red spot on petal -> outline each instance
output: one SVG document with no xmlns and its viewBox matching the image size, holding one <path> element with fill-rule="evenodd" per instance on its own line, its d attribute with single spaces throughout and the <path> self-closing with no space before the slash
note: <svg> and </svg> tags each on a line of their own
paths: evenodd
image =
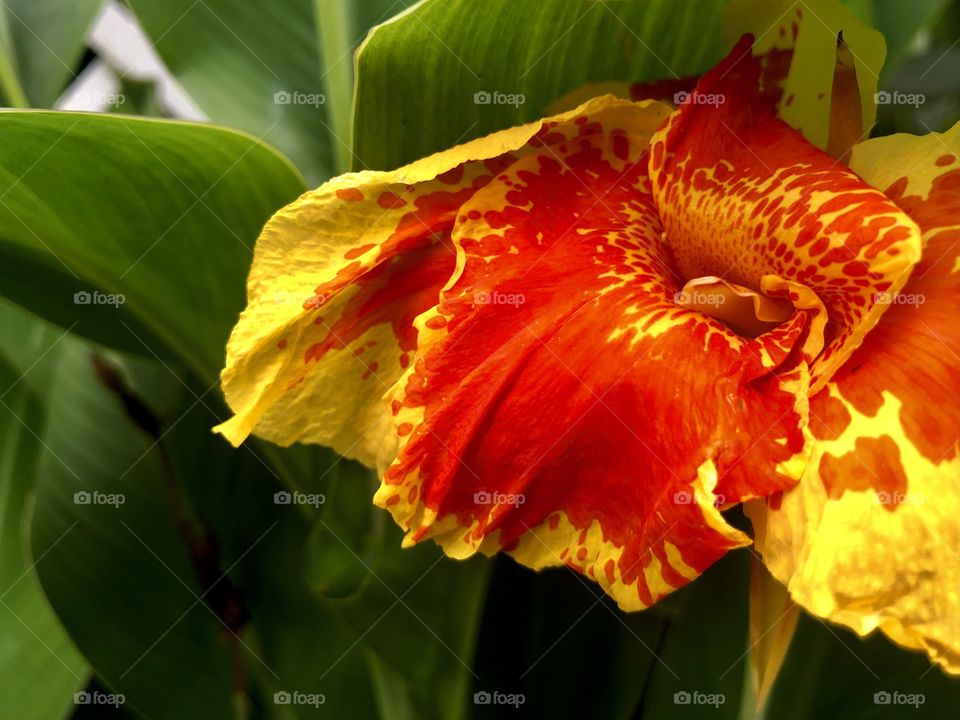
<svg viewBox="0 0 960 720">
<path fill-rule="evenodd" d="M 462 181 L 464 174 L 464 165 L 460 165 L 452 169 L 437 176 L 437 178 L 441 183 L 449 185 L 456 185 Z"/>
<path fill-rule="evenodd" d="M 365 198 L 363 194 L 358 188 L 345 188 L 336 190 L 336 196 L 342 200 L 354 202 L 361 201 Z"/>
<path fill-rule="evenodd" d="M 345 259 L 351 260 L 365 254 L 375 247 L 377 246 L 371 243 L 352 248 L 343 255 Z"/>
<path fill-rule="evenodd" d="M 387 191 L 380 195 L 377 201 L 379 206 L 386 209 L 397 209 L 402 208 L 406 205 L 405 201 L 393 192 Z"/>
<path fill-rule="evenodd" d="M 838 499 L 847 491 L 857 491 L 874 490 L 879 493 L 885 493 L 890 496 L 903 495 L 907 487 L 907 479 L 901 463 L 899 448 L 890 435 L 882 435 L 878 437 L 858 437 L 853 450 L 838 458 L 829 453 L 823 455 L 820 462 L 819 471 L 824 487 L 831 498 Z M 884 503 L 885 508 L 892 511 L 896 509 L 896 503 Z"/>
</svg>

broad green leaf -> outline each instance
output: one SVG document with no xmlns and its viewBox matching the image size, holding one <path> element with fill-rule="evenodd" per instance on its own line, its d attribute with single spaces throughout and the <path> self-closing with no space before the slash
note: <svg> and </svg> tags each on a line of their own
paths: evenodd
<svg viewBox="0 0 960 720">
<path fill-rule="evenodd" d="M 719 28 L 721 10 L 728 0 L 632 0 L 624 2 L 597 2 L 593 0 L 541 0 L 535 3 L 512 0 L 425 0 L 394 20 L 375 29 L 359 50 L 357 95 L 354 121 L 355 169 L 390 169 L 472 138 L 542 116 L 550 102 L 589 82 L 622 81 L 638 82 L 700 74 L 722 56 Z"/>
<path fill-rule="evenodd" d="M 745 675 L 748 671 L 748 616 L 749 550 L 742 550 L 728 554 L 694 582 L 676 592 L 667 606 L 675 609 L 657 653 L 661 661 L 653 665 L 640 706 L 642 716 L 656 718 L 699 718 L 717 720 L 738 718 Z"/>
<path fill-rule="evenodd" d="M 0 88 L 4 88 L 7 102 L 19 106 L 27 104 L 37 107 L 51 107 L 72 79 L 84 47 L 87 32 L 104 0 L 5 0 L 0 7 Z M 11 95 L 10 88 L 18 86 L 25 96 L 17 103 L 16 91 Z M 3 67 L 7 62 L 14 77 L 8 80 Z M 1 28 L 6 25 L 6 34 Z"/>
<path fill-rule="evenodd" d="M 153 439 L 131 422 L 118 395 L 108 389 L 94 371 L 89 346 L 68 339 L 50 392 L 49 417 L 36 490 L 37 500 L 32 526 L 33 555 L 44 558 L 36 567 L 45 592 L 74 642 L 111 689 L 124 694 L 129 705 L 151 718 L 227 717 L 231 701 L 231 661 L 222 626 L 203 603 L 170 503 L 169 478 Z M 179 384 L 158 366 L 153 381 L 165 396 L 176 395 Z M 140 374 L 149 374 L 149 367 L 140 367 Z"/>
<path fill-rule="evenodd" d="M 353 596 L 332 603 L 358 632 L 366 632 L 365 641 L 377 657 L 373 669 L 383 701 L 393 697 L 394 701 L 414 709 L 416 717 L 464 718 L 471 703 L 472 667 L 479 625 L 491 563 L 485 557 L 459 561 L 445 557 L 436 545 L 427 543 L 408 549 L 401 549 L 402 532 L 381 511 L 379 521 L 384 522 L 379 551 L 371 563 L 361 557 L 362 548 L 351 548 L 357 563 L 368 570 L 368 576 Z M 405 691 L 398 696 L 397 687 L 401 683 Z"/>
<path fill-rule="evenodd" d="M 267 217 L 302 191 L 304 182 L 286 160 L 269 147 L 240 132 L 196 124 L 92 114 L 9 111 L 0 115 L 0 259 L 8 270 L 0 293 L 70 330 L 123 349 L 144 353 L 144 344 L 185 362 L 207 382 L 212 384 L 222 365 L 226 337 L 244 303 L 244 284 L 254 241 Z"/>
<path fill-rule="evenodd" d="M 56 335 L 35 323 L 29 333 L 20 335 L 17 350 L 31 354 L 27 368 L 3 358 L 4 347 L 12 344 L 5 336 L 0 343 L 0 706 L 6 716 L 29 720 L 47 720 L 66 716 L 73 707 L 74 693 L 86 684 L 88 672 L 86 664 L 69 639 L 43 593 L 34 566 L 43 559 L 33 557 L 29 550 L 28 525 L 37 459 L 41 446 L 39 438 L 43 430 L 43 404 L 26 375 L 56 342 Z M 0 315 L 8 320 L 5 309 Z"/>
<path fill-rule="evenodd" d="M 220 407 L 197 405 L 168 435 L 178 472 L 183 481 L 189 502 L 217 542 L 221 564 L 238 590 L 251 619 L 243 632 L 246 682 L 256 718 L 374 717 L 370 675 L 366 666 L 364 629 L 352 629 L 331 604 L 312 593 L 304 576 L 311 518 L 294 503 L 277 503 L 275 494 L 285 492 L 277 476 L 247 446 L 236 451 L 209 433 L 208 429 Z M 323 696 L 322 706 L 277 703 L 284 693 Z M 325 489 L 315 478 L 299 482 L 304 491 L 314 494 Z"/>
<path fill-rule="evenodd" d="M 909 718 L 936 720 L 955 716 L 960 699 L 960 679 L 945 675 L 939 668 L 931 667 L 924 655 L 899 648 L 877 633 L 864 641 L 845 628 L 829 624 L 804 614 L 800 619 L 794 640 L 764 716 L 770 720 L 799 720 L 840 717 L 846 720 L 898 720 Z"/>
<path fill-rule="evenodd" d="M 360 3 L 353 0 L 313 0 L 319 33 L 319 46 L 323 60 L 322 64 L 327 92 L 332 151 L 337 161 L 335 165 L 339 172 L 346 172 L 352 165 L 352 156 L 350 144 L 353 101 L 353 52 L 363 38 L 369 28 L 383 22 L 412 4 L 413 0 L 366 0 Z"/>
<path fill-rule="evenodd" d="M 887 76 L 899 66 L 909 52 L 911 44 L 917 39 L 918 34 L 928 29 L 944 11 L 949 4 L 949 0 L 917 0 L 907 3 L 890 0 L 845 0 L 845 4 L 849 6 L 860 19 L 882 32 L 886 38 L 888 52 L 884 72 Z"/>
<path fill-rule="evenodd" d="M 645 679 L 659 662 L 657 654 L 670 621 L 659 606 L 644 612 L 623 614 L 596 584 L 563 567 L 534 573 L 505 557 L 497 559 L 481 627 L 475 665 L 474 693 L 521 694 L 524 700 L 518 711 L 529 717 L 594 717 L 618 720 L 632 718 L 646 686 Z M 513 707 L 476 704 L 470 716 L 481 719 L 505 716 Z"/>
<path fill-rule="evenodd" d="M 189 0 L 131 0 L 130 4 L 158 52 L 195 102 L 213 121 L 244 130 L 272 143 L 289 155 L 314 184 L 345 168 L 349 155 L 349 118 L 352 90 L 352 52 L 371 23 L 380 22 L 407 5 L 405 0 L 365 0 L 361 3 L 342 0 L 279 0 L 269 3 L 240 3 L 229 0 L 206 0 L 200 4 Z"/>
<path fill-rule="evenodd" d="M 275 505 L 273 496 L 282 487 L 267 463 L 250 448 L 234 451 L 208 431 L 224 411 L 214 396 L 204 396 L 159 362 L 124 358 L 54 332 L 50 334 L 63 351 L 52 374 L 50 424 L 45 435 L 33 531 L 33 550 L 44 557 L 38 573 L 57 613 L 110 692 L 122 692 L 133 715 L 154 718 L 263 717 L 267 718 L 373 716 L 372 693 L 361 634 L 352 630 L 330 604 L 316 598 L 304 582 L 303 557 L 310 521 L 289 505 Z M 111 363 L 161 423 L 162 446 L 132 422 L 120 395 L 108 390 L 90 362 L 93 353 Z M 204 532 L 210 567 L 206 592 L 184 534 L 183 519 Z M 318 715 L 311 706 L 290 707 L 274 703 L 274 692 L 323 693 L 325 701 Z M 124 497 L 119 506 L 78 502 L 75 492 Z M 213 611 L 222 607 L 221 620 L 234 611 L 247 619 L 233 636 Z M 181 491 L 171 495 L 172 481 Z"/>
<path fill-rule="evenodd" d="M 304 575 L 310 589 L 362 636 L 381 716 L 389 720 L 401 720 L 408 716 L 462 718 L 469 704 L 474 646 L 491 563 L 479 557 L 463 563 L 445 557 L 432 542 L 409 549 L 401 549 L 402 533 L 386 512 L 372 506 L 371 499 L 376 484 L 370 471 L 355 463 L 343 459 L 323 472 L 327 482 L 321 514 L 314 522 L 304 549 Z"/>
<path fill-rule="evenodd" d="M 329 477 L 321 521 L 315 522 L 308 539 L 306 581 L 319 596 L 334 599 L 352 596 L 370 575 L 369 566 L 376 563 L 377 554 L 381 551 L 385 519 L 382 511 L 373 506 L 371 500 L 377 484 L 375 474 L 355 462 L 341 459 L 333 464 L 329 472 Z"/>
</svg>

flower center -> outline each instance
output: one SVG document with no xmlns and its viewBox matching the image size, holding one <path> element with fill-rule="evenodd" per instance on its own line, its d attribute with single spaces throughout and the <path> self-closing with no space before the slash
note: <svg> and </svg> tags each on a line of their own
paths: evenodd
<svg viewBox="0 0 960 720">
<path fill-rule="evenodd" d="M 772 329 L 789 318 L 795 308 L 788 300 L 770 297 L 752 289 L 732 283 L 715 276 L 701 276 L 688 281 L 676 296 L 676 301 L 679 306 L 693 309 L 721 321 L 737 334 L 749 338 L 754 338 Z"/>
</svg>

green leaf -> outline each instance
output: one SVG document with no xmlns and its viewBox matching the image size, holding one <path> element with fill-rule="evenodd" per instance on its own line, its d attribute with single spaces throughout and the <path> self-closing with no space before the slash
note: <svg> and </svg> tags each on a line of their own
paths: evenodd
<svg viewBox="0 0 960 720">
<path fill-rule="evenodd" d="M 143 342 L 185 362 L 207 382 L 213 382 L 222 366 L 226 337 L 244 303 L 244 283 L 255 239 L 268 216 L 302 192 L 303 182 L 291 165 L 271 148 L 244 134 L 203 125 L 104 115 L 15 111 L 0 113 L 0 259 L 8 269 L 2 292 L 14 301 L 75 332 L 122 349 L 144 353 Z M 94 290 L 114 297 L 93 297 Z"/>
<path fill-rule="evenodd" d="M 385 523 L 380 536 L 380 549 L 372 563 L 362 559 L 359 548 L 351 548 L 356 563 L 368 569 L 369 575 L 355 594 L 333 604 L 358 632 L 366 632 L 365 641 L 377 656 L 373 669 L 381 702 L 397 702 L 399 718 L 404 707 L 416 708 L 415 717 L 440 717 L 458 720 L 466 716 L 474 674 L 472 663 L 491 563 L 485 558 L 456 561 L 447 557 L 434 545 L 426 543 L 409 549 L 401 548 L 402 532 L 387 518 L 380 518 Z M 398 694 L 397 686 L 402 684 L 404 692 Z"/>
<path fill-rule="evenodd" d="M 887 44 L 887 60 L 884 67 L 884 76 L 887 77 L 898 68 L 909 53 L 910 47 L 920 33 L 929 28 L 949 4 L 949 0 L 914 0 L 909 3 L 898 2 L 889 0 L 844 0 L 844 4 L 848 5 L 860 19 L 884 33 Z"/>
<path fill-rule="evenodd" d="M 207 431 L 219 406 L 206 407 L 200 402 L 168 435 L 177 469 L 191 506 L 216 541 L 223 569 L 230 569 L 229 576 L 249 612 L 250 622 L 242 633 L 247 688 L 256 717 L 278 718 L 317 717 L 318 713 L 310 704 L 275 704 L 275 693 L 300 693 L 324 696 L 320 717 L 374 717 L 374 711 L 369 672 L 366 666 L 363 630 L 352 629 L 330 603 L 316 596 L 307 585 L 305 569 L 310 517 L 294 504 L 277 504 L 274 496 L 284 488 L 269 466 L 247 446 L 235 451 Z M 298 484 L 312 494 L 322 489 L 311 481 L 303 480 Z"/>
<path fill-rule="evenodd" d="M 641 704 L 643 717 L 694 718 L 721 720 L 737 718 L 745 675 L 748 671 L 749 653 L 747 645 L 748 629 L 749 550 L 731 552 L 691 584 L 674 593 L 665 609 L 675 608 L 658 654 L 659 659 L 646 682 L 646 690 Z"/>
<path fill-rule="evenodd" d="M 51 107 L 72 78 L 85 45 L 86 34 L 103 2 L 99 0 L 4 0 L 0 9 L 0 26 L 6 25 L 6 34 L 0 28 L 0 88 L 4 88 L 9 101 L 17 107 L 28 103 L 36 107 Z M 13 77 L 7 78 L 6 63 Z M 26 97 L 17 97 L 21 91 Z"/>
<path fill-rule="evenodd" d="M 269 3 L 240 3 L 229 0 L 208 0 L 199 4 L 189 0 L 131 0 L 130 4 L 164 61 L 201 109 L 214 121 L 241 129 L 276 145 L 299 165 L 313 184 L 345 168 L 349 153 L 349 117 L 352 89 L 352 52 L 371 22 L 380 22 L 406 5 L 404 1 L 366 0 L 362 3 L 339 0 L 280 0 Z"/>
<path fill-rule="evenodd" d="M 328 473 L 329 479 L 321 521 L 315 522 L 308 537 L 306 576 L 307 582 L 319 596 L 334 599 L 350 597 L 359 590 L 361 584 L 370 577 L 369 566 L 374 563 L 382 548 L 384 518 L 381 510 L 372 505 L 371 500 L 377 484 L 374 473 L 355 462 L 339 459 L 333 463 Z"/>
<path fill-rule="evenodd" d="M 478 693 L 522 694 L 524 700 L 519 711 L 530 717 L 600 717 L 615 720 L 630 719 L 644 691 L 645 679 L 659 662 L 657 655 L 668 624 L 660 607 L 637 613 L 622 613 L 598 585 L 567 568 L 554 568 L 535 573 L 505 557 L 497 560 L 481 627 L 475 668 L 477 675 L 473 690 Z M 476 705 L 472 716 L 479 719 L 503 716 L 510 706 Z"/>
<path fill-rule="evenodd" d="M 546 106 L 562 95 L 589 82 L 614 81 L 641 82 L 654 79 L 700 74 L 721 57 L 719 26 L 721 10 L 728 0 L 639 0 L 628 2 L 596 2 L 589 0 L 542 0 L 538 2 L 453 0 L 427 0 L 396 19 L 375 29 L 359 51 L 357 96 L 354 123 L 356 169 L 390 169 L 472 138 L 543 116 Z M 474 103 L 477 92 L 501 93 L 503 102 Z"/>
<path fill-rule="evenodd" d="M 108 686 L 125 695 L 127 704 L 151 718 L 227 717 L 232 693 L 231 660 L 222 625 L 199 598 L 200 593 L 170 500 L 169 478 L 154 440 L 131 421 L 119 396 L 108 388 L 94 370 L 90 347 L 68 338 L 50 392 L 49 417 L 36 492 L 38 498 L 31 531 L 34 555 L 44 559 L 36 568 L 48 598 L 75 643 Z M 180 385 L 162 368 L 140 361 L 135 374 L 119 368 L 124 375 L 152 376 L 153 393 L 176 397 Z"/>
<path fill-rule="evenodd" d="M 898 648 L 877 632 L 864 641 L 845 628 L 827 623 L 805 614 L 800 619 L 794 640 L 773 692 L 765 717 L 771 720 L 802 720 L 819 717 L 841 717 L 847 720 L 900 720 L 904 718 L 944 718 L 954 716 L 960 699 L 960 678 L 946 676 L 940 669 L 932 667 L 924 655 Z"/>
<path fill-rule="evenodd" d="M 44 558 L 31 556 L 27 535 L 30 503 L 36 474 L 36 462 L 41 446 L 39 438 L 43 430 L 43 405 L 31 382 L 24 377 L 24 368 L 0 356 L 0 513 L 0 705 L 6 715 L 24 720 L 45 720 L 66 716 L 73 706 L 73 693 L 86 685 L 88 670 L 86 664 L 71 642 L 42 592 L 34 567 Z M 19 337 L 18 350 L 56 342 L 56 336 L 34 322 L 30 332 Z M 45 346 L 42 352 L 31 353 L 30 367 L 50 348 Z M 9 343 L 4 337 L 0 349 Z"/>
</svg>

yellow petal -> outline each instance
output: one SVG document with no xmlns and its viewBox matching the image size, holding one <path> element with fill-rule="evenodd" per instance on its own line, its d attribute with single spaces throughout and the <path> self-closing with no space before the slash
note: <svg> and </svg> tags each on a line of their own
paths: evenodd
<svg viewBox="0 0 960 720">
<path fill-rule="evenodd" d="M 851 11 L 837 0 L 732 0 L 724 17 L 724 30 L 727 41 L 732 43 L 744 33 L 752 33 L 756 39 L 754 55 L 771 55 L 776 51 L 792 51 L 793 55 L 780 99 L 779 116 L 819 148 L 827 149 L 830 129 L 831 98 L 837 54 L 837 39 L 841 32 L 856 66 L 856 79 L 859 86 L 864 138 L 875 123 L 878 78 L 886 53 L 886 43 L 881 33 L 862 24 Z"/>
<path fill-rule="evenodd" d="M 922 649 L 949 672 L 960 673 L 960 325 L 957 321 L 960 270 L 960 124 L 947 133 L 919 137 L 899 135 L 868 141 L 853 148 L 852 169 L 886 192 L 923 230 L 924 254 L 903 290 L 885 299 L 890 308 L 857 351 L 810 403 L 810 432 L 815 454 L 800 484 L 777 501 L 748 508 L 755 525 L 757 546 L 775 577 L 787 584 L 792 597 L 809 611 L 865 634 L 878 629 L 905 647 Z"/>
<path fill-rule="evenodd" d="M 248 304 L 230 337 L 222 383 L 227 402 L 236 415 L 215 429 L 236 446 L 252 433 L 284 446 L 299 441 L 328 445 L 339 453 L 372 466 L 385 466 L 395 452 L 396 442 L 382 398 L 412 360 L 417 334 L 412 318 L 436 303 L 438 293 L 454 269 L 455 257 L 448 238 L 460 207 L 473 193 L 521 155 L 551 142 L 550 126 L 605 107 L 632 105 L 607 97 L 594 99 L 575 111 L 489 135 L 390 172 L 362 172 L 343 175 L 306 194 L 280 211 L 269 221 L 258 240 L 248 284 Z"/>
</svg>

